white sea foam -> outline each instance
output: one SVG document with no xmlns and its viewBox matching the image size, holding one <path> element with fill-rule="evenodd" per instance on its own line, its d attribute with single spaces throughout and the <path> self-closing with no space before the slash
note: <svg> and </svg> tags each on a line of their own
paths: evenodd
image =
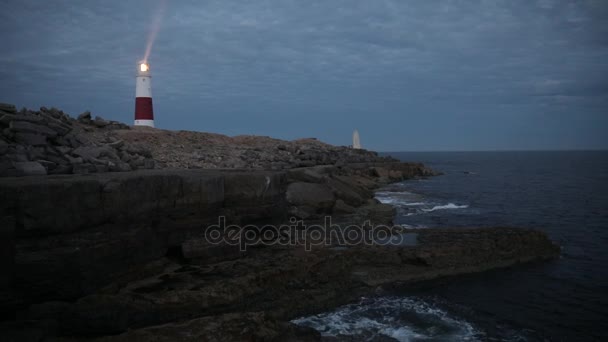
<svg viewBox="0 0 608 342">
<path fill-rule="evenodd" d="M 423 206 L 428 204 L 429 203 L 421 202 L 411 202 L 404 198 L 396 196 L 378 196 L 378 194 L 376 198 L 382 203 L 385 204 L 389 204 L 397 206 Z"/>
<path fill-rule="evenodd" d="M 422 209 L 422 211 L 426 212 L 430 212 L 438 210 L 457 209 L 462 209 L 470 207 L 467 205 L 457 205 L 453 203 L 449 203 L 445 205 L 437 205 L 430 209 Z"/>
<path fill-rule="evenodd" d="M 370 340 L 381 335 L 387 336 L 400 341 L 426 340 L 465 341 L 478 341 L 480 334 L 470 323 L 452 316 L 446 312 L 420 299 L 413 297 L 381 297 L 370 299 L 362 299 L 359 303 L 343 306 L 332 312 L 301 318 L 291 321 L 296 324 L 311 327 L 319 331 L 323 336 L 351 336 L 358 340 Z"/>
</svg>

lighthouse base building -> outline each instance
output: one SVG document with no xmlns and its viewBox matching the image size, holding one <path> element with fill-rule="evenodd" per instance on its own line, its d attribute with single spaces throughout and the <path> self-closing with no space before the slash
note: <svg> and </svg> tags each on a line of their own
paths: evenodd
<svg viewBox="0 0 608 342">
<path fill-rule="evenodd" d="M 138 65 L 136 80 L 135 116 L 134 125 L 137 126 L 143 126 L 154 127 L 154 120 L 151 87 L 151 76 L 149 63 L 142 61 Z"/>
</svg>

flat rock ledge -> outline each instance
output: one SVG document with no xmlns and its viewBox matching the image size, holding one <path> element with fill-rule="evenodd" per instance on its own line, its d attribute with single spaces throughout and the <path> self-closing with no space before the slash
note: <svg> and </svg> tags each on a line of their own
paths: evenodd
<svg viewBox="0 0 608 342">
<path fill-rule="evenodd" d="M 294 218 L 310 224 L 321 224 L 329 217 L 339 227 L 370 221 L 374 225 L 391 225 L 395 209 L 374 199 L 374 189 L 382 184 L 435 174 L 421 164 L 389 162 L 364 162 L 339 165 L 323 165 L 274 171 L 252 170 L 142 170 L 133 172 L 0 178 L 1 259 L 3 276 L 0 285 L 0 333 L 4 340 L 192 341 L 320 341 L 326 339 L 313 330 L 293 325 L 288 320 L 304 315 L 318 313 L 397 284 L 406 284 L 440 277 L 481 271 L 555 257 L 560 251 L 545 234 L 534 230 L 501 227 L 410 230 L 398 227 L 391 231 L 391 237 L 409 236 L 408 243 L 374 244 L 273 244 L 278 238 L 257 241 L 244 250 L 230 243 L 209 243 L 204 234 L 224 216 L 226 223 L 240 225 L 291 224 Z"/>
</svg>

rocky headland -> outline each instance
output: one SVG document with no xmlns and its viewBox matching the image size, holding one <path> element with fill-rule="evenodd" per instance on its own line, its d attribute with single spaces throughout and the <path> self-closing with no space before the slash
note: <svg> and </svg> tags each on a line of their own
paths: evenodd
<svg viewBox="0 0 608 342">
<path fill-rule="evenodd" d="M 315 331 L 288 322 L 300 316 L 317 313 L 394 286 L 452 275 L 475 272 L 558 256 L 559 250 L 543 233 L 533 230 L 501 227 L 483 228 L 414 230 L 391 226 L 395 209 L 374 199 L 374 190 L 383 184 L 436 175 L 422 164 L 398 162 L 369 151 L 332 146 L 313 139 L 287 141 L 255 136 L 228 137 L 215 134 L 135 128 L 82 113 L 76 120 L 56 109 L 17 110 L 11 105 L 0 105 L 0 176 L 0 200 L 2 281 L 0 285 L 1 340 L 204 341 L 310 341 L 331 340 Z M 329 230 L 339 232 L 354 224 L 364 232 L 381 225 L 392 228 L 382 244 L 356 243 L 351 235 L 345 240 L 310 244 L 311 231 L 293 228 L 301 240 L 285 243 L 284 233 L 246 237 L 209 241 L 209 230 L 221 224 L 221 216 L 227 225 L 293 227 L 295 222 L 323 225 L 331 218 Z"/>
</svg>

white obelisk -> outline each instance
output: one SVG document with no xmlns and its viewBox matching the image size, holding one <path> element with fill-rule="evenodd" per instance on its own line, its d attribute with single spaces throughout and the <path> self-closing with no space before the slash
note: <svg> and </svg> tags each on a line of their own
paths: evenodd
<svg viewBox="0 0 608 342">
<path fill-rule="evenodd" d="M 357 129 L 356 128 L 353 132 L 353 143 L 352 145 L 354 149 L 359 149 L 363 148 L 361 146 L 360 140 L 359 133 Z"/>
</svg>

